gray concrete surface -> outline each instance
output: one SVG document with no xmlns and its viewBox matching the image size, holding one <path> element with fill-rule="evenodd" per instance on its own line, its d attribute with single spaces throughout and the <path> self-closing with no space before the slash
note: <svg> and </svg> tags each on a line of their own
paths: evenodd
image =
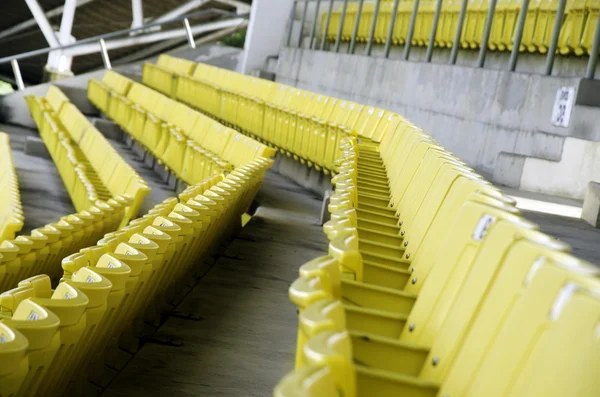
<svg viewBox="0 0 600 397">
<path fill-rule="evenodd" d="M 290 157 L 277 153 L 272 170 L 288 178 L 305 189 L 321 197 L 325 196 L 325 192 L 332 189 L 331 180 L 331 176 L 325 175 L 324 173 L 299 162 Z"/>
<path fill-rule="evenodd" d="M 44 158 L 45 159 L 51 159 L 51 156 L 49 152 L 42 139 L 36 137 L 28 136 L 25 141 L 24 146 L 24 152 L 26 155 Z"/>
<path fill-rule="evenodd" d="M 170 317 L 158 331 L 155 338 L 180 340 L 183 344 L 178 347 L 149 343 L 144 345 L 104 393 L 102 397 L 113 397 L 137 395 L 154 396 L 269 396 L 278 380 L 293 368 L 297 321 L 296 307 L 288 300 L 287 289 L 292 281 L 297 278 L 300 265 L 309 260 L 326 253 L 327 241 L 318 223 L 321 200 L 279 175 L 269 171 L 256 199 L 260 204 L 257 213 L 217 260 L 215 264 L 175 310 L 199 317 L 199 321 Z"/>
<path fill-rule="evenodd" d="M 600 230 L 593 227 L 581 219 L 524 210 L 523 215 L 528 219 L 540 225 L 540 230 L 558 239 L 566 242 L 571 245 L 573 255 L 590 262 L 600 267 Z"/>
<path fill-rule="evenodd" d="M 600 115 L 600 108 L 576 106 L 573 111 L 569 128 L 556 127 L 550 123 L 557 88 L 564 86 L 578 87 L 580 79 L 575 77 L 546 77 L 535 74 L 515 73 L 499 70 L 404 61 L 393 59 L 298 49 L 283 48 L 278 56 L 277 81 L 326 94 L 395 111 L 405 116 L 435 137 L 438 141 L 474 167 L 492 174 L 498 154 L 504 152 L 555 160 L 560 160 L 565 136 L 572 136 L 590 140 L 600 140 L 600 125 L 594 122 Z"/>
<path fill-rule="evenodd" d="M 518 188 L 520 185 L 523 167 L 527 156 L 524 156 L 512 153 L 500 152 L 495 165 L 492 178 L 495 183 L 514 188 Z"/>
<path fill-rule="evenodd" d="M 600 228 L 600 183 L 594 182 L 590 182 L 587 187 L 586 193 L 584 198 L 582 212 L 582 219 L 584 220 L 592 226 L 596 228 Z"/>
</svg>

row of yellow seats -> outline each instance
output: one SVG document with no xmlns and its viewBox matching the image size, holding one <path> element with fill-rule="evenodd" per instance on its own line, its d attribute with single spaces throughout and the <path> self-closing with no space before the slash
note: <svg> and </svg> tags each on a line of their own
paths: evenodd
<svg viewBox="0 0 600 397">
<path fill-rule="evenodd" d="M 139 142 L 181 179 L 190 185 L 208 176 L 226 171 L 259 157 L 271 157 L 274 153 L 270 148 L 250 138 L 237 133 L 233 130 L 222 125 L 210 118 L 143 85 L 129 81 L 126 90 L 119 90 L 127 79 L 111 71 L 107 71 L 102 82 L 90 80 L 87 94 L 90 100 Z"/>
<path fill-rule="evenodd" d="M 129 196 L 132 200 L 132 205 L 127 209 L 123 224 L 136 217 L 145 197 L 150 190 L 146 183 L 137 173 L 119 154 L 108 141 L 76 107 L 68 99 L 57 87 L 51 85 L 45 97 L 29 96 L 26 99 L 41 136 L 48 148 L 63 178 L 77 210 L 88 208 L 95 199 L 105 200 L 115 196 Z M 74 175 L 78 182 L 73 186 Z"/>
<path fill-rule="evenodd" d="M 0 131 L 0 185 L 2 188 L 0 191 L 0 242 L 7 239 L 13 239 L 23 226 L 23 211 L 20 197 L 20 193 L 8 135 Z"/>
<path fill-rule="evenodd" d="M 600 7 L 600 0 L 568 0 L 559 39 L 559 53 L 581 55 L 590 53 Z M 529 3 L 520 51 L 547 53 L 558 8 L 558 0 L 537 0 Z M 522 0 L 498 0 L 495 11 L 489 45 L 490 50 L 507 51 L 512 50 L 513 38 L 519 14 L 522 4 Z M 486 0 L 469 0 L 460 43 L 463 48 L 475 49 L 480 47 L 490 2 Z M 461 0 L 443 0 L 442 7 L 434 44 L 438 47 L 452 47 L 458 22 L 461 4 Z M 417 46 L 428 46 L 434 18 L 436 0 L 420 1 L 413 37 L 411 44 Z M 393 44 L 400 45 L 405 43 L 409 27 L 413 4 L 412 0 L 400 1 L 392 36 Z M 381 4 L 373 39 L 377 43 L 384 43 L 387 39 L 393 9 L 392 2 L 386 1 Z M 374 3 L 365 3 L 360 17 L 357 37 L 357 41 L 368 41 L 374 10 Z M 358 12 L 358 5 L 349 3 L 343 23 L 341 40 L 350 41 Z M 341 21 L 342 10 L 338 9 L 332 13 L 329 27 L 326 36 L 331 42 L 336 40 Z M 325 29 L 327 13 L 322 14 L 322 29 Z"/>
<path fill-rule="evenodd" d="M 94 243 L 106 233 L 117 229 L 125 213 L 125 209 L 129 202 L 126 198 L 116 197 L 105 202 L 97 201 L 86 209 L 73 214 L 61 217 L 58 221 L 33 230 L 29 235 L 21 235 L 13 239 L 8 239 L 0 242 L 0 293 L 16 286 L 19 280 L 41 273 L 48 274 L 54 281 L 60 277 L 60 262 L 62 258 Z"/>
<path fill-rule="evenodd" d="M 168 55 L 162 55 L 157 65 L 145 63 L 143 73 L 144 84 L 160 90 L 175 82 L 171 91 L 166 93 L 232 126 L 257 139 L 276 147 L 288 155 L 328 173 L 335 172 L 335 160 L 339 155 L 339 143 L 344 137 L 355 134 L 364 139 L 379 142 L 388 129 L 399 123 L 399 116 L 385 110 L 325 96 L 204 64 L 197 64 L 192 75 L 185 75 L 175 70 L 171 71 L 160 65 L 161 59 L 170 59 Z"/>
<path fill-rule="evenodd" d="M 44 274 L 21 281 L 18 287 L 0 295 L 0 334 L 3 338 L 0 344 L 0 396 L 54 396 L 58 395 L 81 396 L 97 390 L 108 383 L 122 364 L 120 360 L 123 350 L 134 351 L 137 345 L 136 340 L 142 333 L 144 321 L 157 321 L 157 316 L 172 306 L 183 283 L 201 263 L 201 259 L 241 226 L 241 216 L 249 207 L 272 160 L 258 159 L 238 167 L 225 177 L 218 175 L 188 188 L 177 198 L 170 198 L 157 205 L 144 216 L 115 232 L 107 234 L 97 244 L 63 259 L 62 266 L 64 273 L 60 283 L 53 291 L 49 278 Z"/>
<path fill-rule="evenodd" d="M 184 138 L 177 128 L 173 128 L 157 118 L 154 113 L 146 111 L 127 97 L 128 92 L 132 89 L 134 98 L 141 96 L 148 95 L 155 98 L 157 93 L 138 84 L 132 88 L 133 81 L 113 71 L 106 71 L 101 82 L 91 78 L 88 87 L 88 99 L 109 118 L 132 136 L 155 156 L 161 164 L 167 165 L 180 179 L 189 184 L 193 184 L 211 175 L 215 175 L 231 170 L 232 166 L 223 160 L 216 154 L 204 149 L 193 140 Z M 182 149 L 183 144 L 188 155 L 180 166 L 171 160 L 176 160 L 175 152 Z M 180 114 L 179 121 L 184 123 L 187 119 L 185 114 Z M 172 148 L 167 147 L 168 143 L 173 144 Z M 165 154 L 169 154 L 167 162 Z M 171 135 L 176 139 L 170 140 Z M 178 110 L 184 110 L 180 106 Z M 217 128 L 216 122 L 213 128 Z"/>
<path fill-rule="evenodd" d="M 538 231 L 537 226 L 522 218 L 512 201 L 415 126 L 404 120 L 393 132 L 386 134 L 379 148 L 347 139 L 342 143 L 343 157 L 339 159 L 340 173 L 334 177 L 335 191 L 328 206 L 332 219 L 323 226 L 329 241 L 329 255 L 303 264 L 298 278 L 290 288 L 290 299 L 300 308 L 295 371 L 282 379 L 275 391 L 276 397 L 293 396 L 500 396 L 596 396 L 600 391 L 600 383 L 593 369 L 599 364 L 600 281 L 598 269 L 569 255 L 569 246 Z"/>
</svg>

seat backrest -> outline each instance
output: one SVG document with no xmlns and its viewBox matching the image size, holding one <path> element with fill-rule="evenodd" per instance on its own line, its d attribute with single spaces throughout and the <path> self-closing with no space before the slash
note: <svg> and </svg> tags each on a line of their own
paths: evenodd
<svg viewBox="0 0 600 397">
<path fill-rule="evenodd" d="M 61 109 L 58 116 L 59 120 L 65 128 L 70 137 L 76 142 L 79 142 L 86 130 L 92 126 L 88 119 L 78 110 L 76 106 L 71 103 L 65 103 Z"/>
<path fill-rule="evenodd" d="M 396 129 L 404 120 L 403 118 L 396 114 L 391 112 L 385 112 L 384 117 L 379 123 L 377 127 L 374 131 L 370 139 L 376 142 L 381 142 L 386 134 L 393 133 Z"/>
<path fill-rule="evenodd" d="M 593 396 L 598 394 L 598 389 L 589 386 L 598 386 L 597 375 L 588 370 L 582 373 L 576 371 L 598 362 L 598 358 L 590 355 L 598 351 L 598 323 L 600 312 L 598 269 L 566 254 L 523 240 L 515 245 L 508 253 L 492 287 L 483 301 L 474 303 L 479 306 L 479 314 L 473 322 L 468 332 L 463 335 L 463 345 L 455 359 L 448 362 L 448 368 L 441 367 L 436 369 L 425 367 L 422 375 L 428 377 L 446 376 L 442 391 L 452 395 L 483 395 L 490 396 L 523 395 L 541 395 L 560 396 L 564 395 Z M 562 361 L 561 358 L 573 358 L 575 361 Z M 567 378 L 568 373 L 574 375 L 572 379 Z M 586 351 L 585 347 L 591 347 L 592 351 Z M 545 368 L 550 372 L 538 372 Z M 520 394 L 528 390 L 532 394 Z M 547 361 L 538 361 L 546 356 Z M 590 361 L 581 361 L 590 356 Z M 545 390 L 549 394 L 538 394 Z M 558 372 L 564 368 L 566 373 Z"/>
<path fill-rule="evenodd" d="M 463 286 L 466 276 L 476 265 L 477 260 L 488 260 L 495 265 L 501 260 L 500 252 L 513 241 L 516 233 L 522 230 L 535 228 L 536 226 L 511 213 L 504 211 L 502 207 L 492 206 L 468 200 L 461 208 L 454 223 L 448 227 L 452 232 L 447 235 L 427 279 L 423 285 L 407 321 L 408 326 L 402 332 L 401 339 L 427 346 L 431 346 L 440 333 L 440 328 L 460 291 L 466 291 L 474 302 L 478 302 L 483 292 L 478 289 L 466 290 Z M 413 278 L 410 282 L 419 282 Z"/>
<path fill-rule="evenodd" d="M 391 202 L 397 209 L 402 200 L 406 191 L 422 161 L 425 155 L 429 149 L 437 147 L 435 143 L 426 140 L 422 140 L 418 135 L 413 135 L 408 137 L 405 147 L 405 151 L 398 153 L 398 156 L 404 156 L 402 162 L 397 164 L 392 168 L 388 167 L 390 173 L 389 177 L 390 181 L 390 194 Z"/>
<path fill-rule="evenodd" d="M 201 143 L 202 146 L 220 157 L 222 157 L 224 151 L 228 144 L 230 139 L 236 132 L 233 130 L 217 123 L 213 123 L 210 127 L 206 134 L 204 139 Z"/>
<path fill-rule="evenodd" d="M 424 212 L 437 210 L 451 183 L 458 175 L 469 175 L 475 178 L 477 177 L 459 164 L 448 158 L 436 150 L 430 150 L 426 155 L 407 189 L 403 199 L 399 202 L 395 208 L 397 214 L 402 222 L 401 229 L 407 232 L 413 225 L 413 221 L 422 221 L 416 214 L 424 214 L 418 210 L 423 209 Z M 429 194 L 431 200 L 426 203 L 424 201 Z M 424 204 L 429 204 L 429 206 L 422 207 Z"/>
<path fill-rule="evenodd" d="M 188 137 L 194 126 L 197 122 L 200 113 L 185 105 L 181 103 L 175 102 L 171 108 L 170 112 L 167 113 L 165 120 L 172 123 L 176 126 Z"/>
<path fill-rule="evenodd" d="M 58 113 L 61 108 L 62 104 L 69 102 L 68 97 L 57 87 L 52 84 L 49 88 L 47 93 L 45 97 L 47 101 L 54 111 Z"/>
<path fill-rule="evenodd" d="M 133 82 L 132 80 L 112 70 L 106 70 L 104 75 L 102 81 L 105 85 L 120 95 L 126 95 L 131 86 Z"/>
<path fill-rule="evenodd" d="M 452 232 L 447 226 L 454 223 L 463 204 L 469 200 L 483 203 L 488 202 L 494 205 L 501 205 L 500 201 L 489 196 L 497 192 L 493 186 L 487 184 L 482 181 L 460 173 L 455 173 L 452 179 L 437 182 L 425 199 L 418 218 L 423 221 L 415 222 L 413 226 L 404 236 L 405 250 L 405 257 L 407 261 L 411 261 L 411 270 L 417 281 L 407 284 L 405 288 L 407 292 L 418 293 L 436 260 L 444 238 Z M 516 213 L 516 208 L 503 206 L 504 211 Z M 432 201 L 440 204 L 432 205 Z"/>
</svg>

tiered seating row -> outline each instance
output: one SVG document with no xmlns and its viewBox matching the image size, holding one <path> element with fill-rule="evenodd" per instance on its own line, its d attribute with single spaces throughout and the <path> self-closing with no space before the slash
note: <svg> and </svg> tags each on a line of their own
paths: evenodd
<svg viewBox="0 0 600 397">
<path fill-rule="evenodd" d="M 394 113 L 374 120 L 367 111 L 363 122 L 347 121 L 358 115 L 348 112 L 343 122 L 360 127 L 360 133 L 343 136 L 333 158 L 335 192 L 330 199 L 331 220 L 323 227 L 330 242 L 328 255 L 303 265 L 288 294 L 299 310 L 296 370 L 282 380 L 275 390 L 275 396 L 459 396 L 599 395 L 600 384 L 594 371 L 565 363 L 581 362 L 592 368 L 599 364 L 600 281 L 598 269 L 567 254 L 571 247 L 538 231 L 538 227 L 522 218 L 513 201 L 417 127 Z M 258 106 L 260 99 L 248 99 L 248 87 L 268 87 L 269 83 L 198 65 L 191 78 L 172 72 L 175 77 L 175 96 L 196 102 L 198 107 L 244 130 L 260 123 L 273 132 L 264 139 L 281 147 L 281 137 L 294 130 L 293 101 L 273 104 L 287 122 L 267 123 L 267 105 Z M 211 83 L 212 78 L 237 85 L 235 90 Z M 163 78 L 151 71 L 153 77 L 144 79 L 155 87 Z M 145 70 L 163 69 L 146 65 Z"/>
<path fill-rule="evenodd" d="M 386 128 L 399 122 L 399 118 L 383 110 L 325 96 L 203 64 L 197 64 L 192 75 L 181 74 L 178 70 L 168 68 L 173 58 L 163 54 L 156 65 L 145 63 L 143 71 L 143 83 L 148 85 L 215 118 L 261 141 L 278 148 L 284 153 L 327 173 L 335 171 L 334 159 L 339 155 L 339 142 L 354 131 L 364 139 L 379 141 Z"/>
<path fill-rule="evenodd" d="M 107 71 L 101 82 L 93 79 L 89 82 L 88 97 L 95 105 L 156 157 L 160 162 L 165 164 L 178 178 L 189 184 L 194 184 L 209 176 L 230 171 L 234 168 L 260 157 L 270 157 L 275 153 L 272 149 L 256 141 L 220 124 L 212 119 L 145 86 L 134 82 L 112 71 Z M 174 58 L 170 65 L 184 63 Z"/>
<path fill-rule="evenodd" d="M 58 280 L 60 276 L 60 262 L 62 258 L 96 242 L 106 233 L 117 229 L 125 215 L 125 207 L 129 201 L 121 196 L 105 201 L 97 200 L 93 205 L 86 209 L 70 215 L 64 216 L 58 221 L 33 230 L 29 235 L 21 235 L 13 239 L 6 239 L 0 243 L 0 292 L 16 287 L 18 282 L 22 279 L 43 273 L 49 275 L 52 280 Z"/>
<path fill-rule="evenodd" d="M 561 54 L 589 55 L 597 23 L 600 4 L 599 0 L 568 0 L 560 34 L 558 46 Z M 534 1 L 529 4 L 520 51 L 545 53 L 549 47 L 558 6 L 558 0 Z M 519 13 L 522 5 L 522 0 L 498 1 L 495 11 L 488 48 L 495 51 L 511 51 Z M 480 47 L 489 6 L 489 1 L 469 1 L 463 27 L 460 44 L 462 48 L 476 49 Z M 461 1 L 444 0 L 434 43 L 436 47 L 452 47 L 456 32 Z M 413 36 L 410 43 L 415 46 L 428 46 L 434 18 L 436 0 L 426 0 L 420 2 Z M 394 45 L 403 45 L 407 37 L 414 2 L 402 0 L 399 4 L 392 37 Z M 383 43 L 387 40 L 393 9 L 393 0 L 384 0 L 379 10 L 374 37 L 375 42 Z M 365 2 L 360 18 L 357 40 L 363 42 L 368 40 L 375 7 L 373 2 Z M 358 12 L 358 3 L 349 3 L 343 23 L 341 39 L 350 42 Z M 332 13 L 328 30 L 324 32 L 326 24 L 327 12 L 322 14 L 322 32 L 331 41 L 335 41 L 341 23 L 342 7 Z"/>
<path fill-rule="evenodd" d="M 197 264 L 241 226 L 241 216 L 249 207 L 272 160 L 260 158 L 238 167 L 226 176 L 217 175 L 199 184 L 191 186 L 177 198 L 170 198 L 159 204 L 141 218 L 134 220 L 116 232 L 107 234 L 97 244 L 65 258 L 62 263 L 64 274 L 59 285 L 52 291 L 48 277 L 41 275 L 21 281 L 19 287 L 0 295 L 0 334 L 3 338 L 0 348 L 0 360 L 3 364 L 0 374 L 0 395 L 53 396 L 59 395 L 80 396 L 104 387 L 125 363 L 123 356 L 137 349 L 144 322 L 157 323 L 159 314 L 173 307 L 185 279 L 193 273 Z"/>
<path fill-rule="evenodd" d="M 0 225 L 0 242 L 9 239 L 13 239 L 16 233 L 22 229 L 23 225 L 23 214 L 18 183 L 8 135 L 4 133 L 0 132 Z"/>
<path fill-rule="evenodd" d="M 53 159 L 77 210 L 82 211 L 95 204 L 97 200 L 105 201 L 112 197 L 127 197 L 130 203 L 124 217 L 123 225 L 136 216 L 145 196 L 149 193 L 150 189 L 144 181 L 137 173 L 119 154 L 97 129 L 91 123 L 68 99 L 57 87 L 51 85 L 45 97 L 29 96 L 26 99 L 41 136 Z"/>
<path fill-rule="evenodd" d="M 538 231 L 537 226 L 522 218 L 511 200 L 417 128 L 404 121 L 398 129 L 385 135 L 379 147 L 357 143 L 355 139 L 344 139 L 339 174 L 332 179 L 336 189 L 329 206 L 331 220 L 323 226 L 330 243 L 328 255 L 304 264 L 289 291 L 291 301 L 299 307 L 299 320 L 295 371 L 284 378 L 275 390 L 275 396 L 494 396 L 573 395 L 594 397 L 600 390 L 600 384 L 594 372 L 573 368 L 574 361 L 598 366 L 600 346 L 597 331 L 600 318 L 600 282 L 598 269 L 567 254 L 571 247 Z"/>
</svg>

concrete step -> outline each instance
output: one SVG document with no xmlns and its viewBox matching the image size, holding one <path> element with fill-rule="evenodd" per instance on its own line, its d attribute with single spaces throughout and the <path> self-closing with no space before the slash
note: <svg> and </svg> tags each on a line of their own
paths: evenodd
<svg viewBox="0 0 600 397">
<path fill-rule="evenodd" d="M 496 183 L 530 192 L 535 192 L 576 199 L 583 199 L 588 183 L 595 180 L 600 173 L 600 165 L 596 159 L 600 156 L 600 143 L 571 137 L 565 138 L 563 154 L 560 159 L 533 157 L 535 156 L 520 156 L 513 153 L 502 153 L 498 160 L 493 179 Z"/>
</svg>

